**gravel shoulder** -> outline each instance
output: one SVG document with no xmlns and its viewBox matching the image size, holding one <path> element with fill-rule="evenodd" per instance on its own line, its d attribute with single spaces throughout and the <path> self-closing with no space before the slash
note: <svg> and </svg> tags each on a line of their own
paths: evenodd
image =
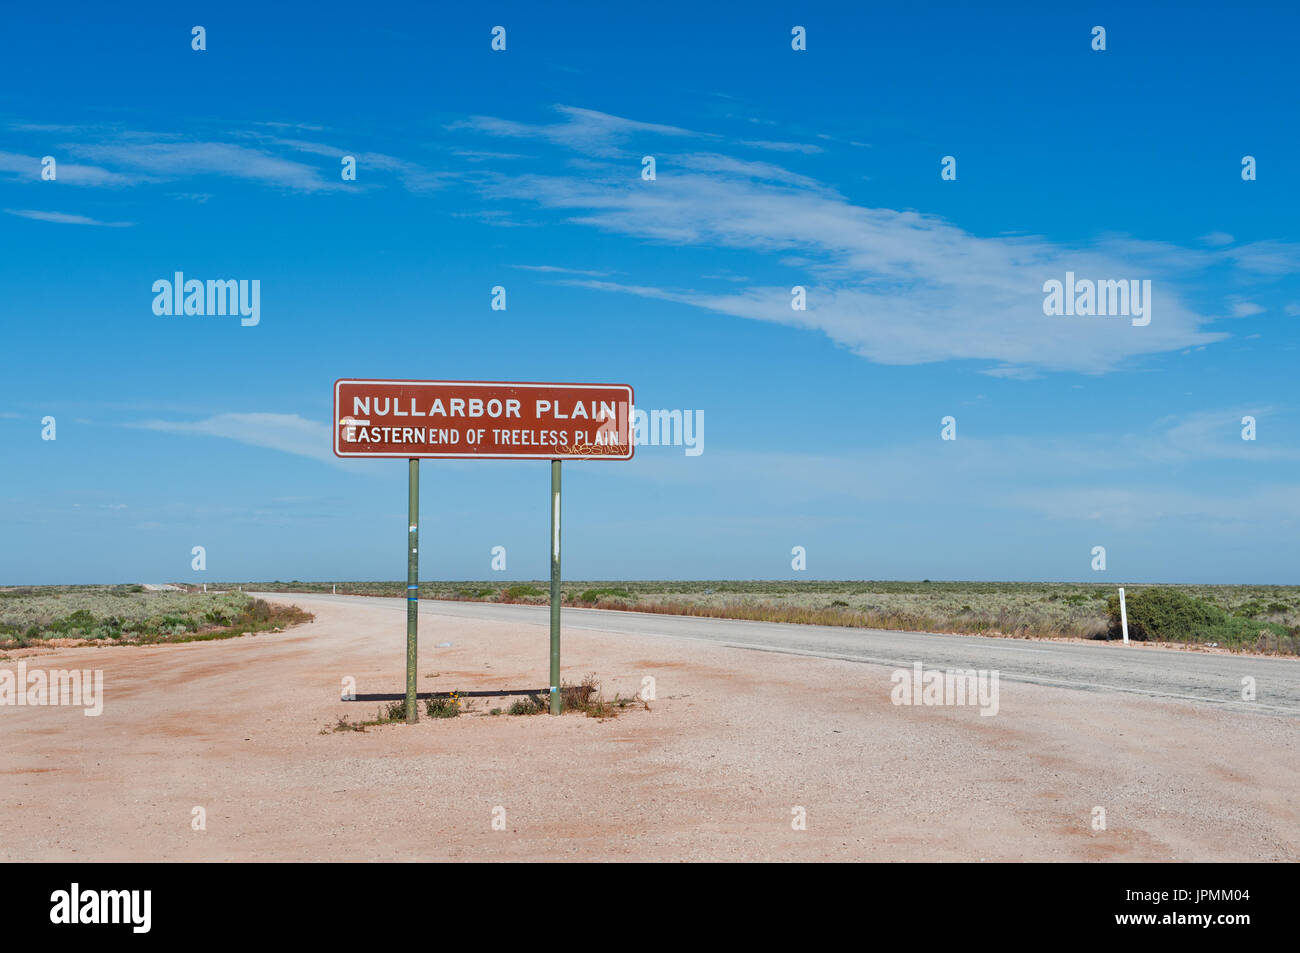
<svg viewBox="0 0 1300 953">
<path fill-rule="evenodd" d="M 1293 714 L 1142 691 L 1068 687 L 1004 677 L 997 716 L 981 717 L 978 708 L 893 705 L 890 675 L 901 662 L 943 665 L 895 648 L 869 659 L 795 654 L 761 641 L 747 648 L 699 637 L 620 631 L 612 620 L 565 611 L 564 662 L 567 679 L 595 673 L 607 695 L 638 693 L 647 675 L 655 680 L 656 700 L 611 720 L 473 715 L 351 732 L 324 731 L 341 717 L 372 718 L 377 705 L 338 701 L 344 677 L 355 677 L 358 692 L 400 692 L 404 679 L 404 613 L 378 599 L 317 596 L 275 597 L 315 612 L 317 621 L 277 634 L 157 647 L 60 648 L 24 657 L 28 667 L 103 669 L 104 714 L 93 718 L 72 707 L 0 707 L 0 768 L 7 796 L 0 805 L 0 857 L 7 861 L 92 860 L 961 860 L 1295 861 L 1300 858 L 1300 762 Z M 471 617 L 453 603 L 421 606 L 420 689 L 469 690 L 541 686 L 547 679 L 546 617 Z M 1137 648 L 1130 658 L 1221 658 Z M 193 829 L 194 807 L 204 810 L 206 830 Z M 1106 830 L 1094 830 L 1095 808 L 1106 811 Z M 806 813 L 806 830 L 791 827 L 798 807 Z M 1107 647 L 1065 646 L 1101 657 Z M 1290 660 L 1226 659 L 1247 665 Z"/>
</svg>

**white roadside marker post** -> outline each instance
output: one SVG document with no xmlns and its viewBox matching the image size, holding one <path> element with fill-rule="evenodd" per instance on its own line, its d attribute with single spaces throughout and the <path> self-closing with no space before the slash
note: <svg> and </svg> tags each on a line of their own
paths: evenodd
<svg viewBox="0 0 1300 953">
<path fill-rule="evenodd" d="M 1123 641 L 1125 645 L 1129 645 L 1129 636 L 1127 622 L 1125 595 L 1125 591 L 1123 587 L 1119 587 L 1119 597 L 1123 635 Z"/>
</svg>

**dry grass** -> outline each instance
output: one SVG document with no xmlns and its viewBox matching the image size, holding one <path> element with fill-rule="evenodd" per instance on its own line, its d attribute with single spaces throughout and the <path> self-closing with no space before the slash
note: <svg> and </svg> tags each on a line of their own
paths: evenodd
<svg viewBox="0 0 1300 953">
<path fill-rule="evenodd" d="M 505 712 L 510 715 L 534 715 L 548 711 L 548 702 L 540 695 L 534 695 L 513 701 Z"/>
<path fill-rule="evenodd" d="M 294 606 L 274 605 L 239 592 L 203 593 L 144 591 L 138 587 L 49 587 L 0 590 L 0 648 L 22 647 L 51 639 L 72 640 L 72 644 L 156 644 L 162 642 L 207 641 L 266 631 L 277 631 L 313 619 L 312 615 Z"/>
<path fill-rule="evenodd" d="M 957 607 L 926 605 L 855 609 L 843 601 L 823 607 L 764 601 L 726 601 L 714 602 L 664 598 L 634 602 L 602 598 L 591 607 L 603 609 L 750 621 L 870 628 L 893 630 L 1032 637 L 1068 637 L 1091 638 L 1105 637 L 1107 621 L 1103 602 L 1099 610 L 1055 611 L 1031 605 L 1017 605 L 975 609 L 967 604 Z M 571 602 L 566 605 L 583 606 L 588 604 Z"/>
<path fill-rule="evenodd" d="M 594 674 L 589 674 L 579 684 L 564 683 L 561 687 L 562 704 L 564 713 L 575 711 L 600 720 L 613 718 L 630 706 L 637 705 L 649 711 L 649 704 L 639 699 L 626 698 L 616 693 L 614 699 L 606 699 L 601 693 L 599 684 Z"/>
<path fill-rule="evenodd" d="M 612 699 L 605 698 L 601 693 L 599 684 L 594 674 L 589 674 L 579 683 L 562 682 L 560 689 L 562 710 L 564 714 L 579 713 L 601 720 L 612 718 L 635 703 L 649 710 L 649 705 L 637 699 L 625 698 L 618 694 Z M 534 695 L 514 701 L 505 712 L 511 715 L 534 715 L 549 712 L 549 698 L 542 695 Z M 494 709 L 487 714 L 499 713 L 500 709 Z"/>
</svg>

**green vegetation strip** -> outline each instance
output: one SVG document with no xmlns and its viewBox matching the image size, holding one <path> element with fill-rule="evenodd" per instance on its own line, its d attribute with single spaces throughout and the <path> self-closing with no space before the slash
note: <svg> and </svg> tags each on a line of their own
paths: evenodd
<svg viewBox="0 0 1300 953">
<path fill-rule="evenodd" d="M 1116 586 L 1078 583 L 783 580 L 779 581 L 694 580 L 688 581 L 568 581 L 564 593 L 564 605 L 733 619 L 1032 638 L 1120 638 Z M 1300 586 L 1158 586 L 1130 585 L 1127 590 L 1131 638 L 1185 644 L 1216 644 L 1225 649 L 1300 655 Z M 436 581 L 420 583 L 422 598 L 544 605 L 547 601 L 547 581 L 530 582 Z M 262 591 L 313 592 L 403 597 L 405 582 L 281 582 L 242 584 Z"/>
<path fill-rule="evenodd" d="M 209 592 L 146 591 L 141 586 L 86 586 L 82 587 L 32 587 L 0 589 L 0 648 L 19 648 L 53 639 L 71 639 L 95 643 L 148 644 L 210 640 L 279 629 L 312 619 L 311 615 L 295 607 L 274 606 L 241 592 Z"/>
</svg>

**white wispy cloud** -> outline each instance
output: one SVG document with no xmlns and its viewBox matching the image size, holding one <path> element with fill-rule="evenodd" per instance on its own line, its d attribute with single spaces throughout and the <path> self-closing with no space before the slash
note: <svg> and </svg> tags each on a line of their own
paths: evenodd
<svg viewBox="0 0 1300 953">
<path fill-rule="evenodd" d="M 518 264 L 510 266 L 516 269 L 542 273 L 551 273 L 581 275 L 591 277 L 602 277 L 607 276 L 608 272 L 585 270 L 549 265 L 523 265 Z"/>
<path fill-rule="evenodd" d="M 740 472 L 750 474 L 749 491 L 776 504 L 818 499 L 895 506 L 904 504 L 987 507 L 1063 521 L 1107 522 L 1128 526 L 1151 526 L 1169 518 L 1226 522 L 1300 519 L 1300 484 L 1277 481 L 1277 470 L 1262 471 L 1255 464 L 1300 462 L 1300 448 L 1240 439 L 1241 409 L 1217 409 L 1164 418 L 1124 434 L 1079 432 L 1040 436 L 1017 434 L 977 435 L 966 428 L 955 441 L 940 441 L 938 418 L 931 439 L 845 452 L 805 453 L 709 450 L 685 466 L 678 449 L 640 448 L 628 471 L 631 476 L 661 483 L 723 488 Z M 1220 466 L 1213 481 L 1198 489 L 1182 477 L 1188 467 L 1200 470 L 1210 465 Z M 1262 427 L 1274 423 L 1275 408 L 1254 408 Z M 1231 492 L 1224 493 L 1224 481 L 1231 479 Z"/>
<path fill-rule="evenodd" d="M 69 224 L 108 227 L 131 227 L 134 223 L 129 222 L 110 222 L 102 221 L 86 216 L 50 211 L 5 209 L 6 214 L 34 220 L 62 224 Z"/>
<path fill-rule="evenodd" d="M 699 172 L 719 174 L 732 177 L 790 185 L 813 191 L 827 191 L 814 179 L 785 169 L 773 163 L 743 160 L 715 153 L 690 153 L 672 157 L 666 169 L 670 176 L 675 168 L 684 168 Z"/>
<path fill-rule="evenodd" d="M 772 257 L 770 280 L 725 294 L 640 282 L 574 281 L 591 289 L 655 298 L 728 315 L 815 330 L 869 360 L 886 364 L 911 364 L 974 359 L 988 375 L 1027 378 L 1049 370 L 1104 374 L 1146 356 L 1204 347 L 1229 336 L 1209 328 L 1214 316 L 1194 310 L 1183 293 L 1208 269 L 1225 266 L 1242 281 L 1300 272 L 1300 250 L 1288 243 L 1269 241 L 1226 247 L 1216 238 L 1197 248 L 1112 234 L 1088 243 L 1064 243 L 1033 235 L 977 235 L 934 214 L 857 205 L 811 177 L 771 164 L 690 149 L 697 136 L 685 131 L 561 106 L 564 122 L 539 125 L 481 116 L 463 125 L 488 134 L 545 138 L 587 157 L 570 163 L 573 173 L 487 174 L 476 179 L 485 196 L 563 212 L 568 222 L 641 239 L 671 244 L 747 250 Z M 1091 280 L 1152 280 L 1151 323 L 1137 328 L 1125 317 L 1045 317 L 1043 282 L 1063 279 L 1067 271 Z M 687 152 L 658 152 L 658 180 L 646 181 L 608 157 L 629 130 L 647 130 L 680 139 Z M 808 287 L 807 311 L 791 310 L 791 286 Z"/>
<path fill-rule="evenodd" d="M 824 152 L 823 148 L 814 144 L 783 142 L 767 140 L 740 140 L 739 145 L 774 151 L 808 154 L 815 154 Z"/>
<path fill-rule="evenodd" d="M 55 156 L 55 178 L 53 182 L 80 186 L 101 187 L 124 187 L 143 180 L 139 177 L 130 176 L 99 167 L 58 160 L 59 156 Z M 42 181 L 42 157 L 24 155 L 11 152 L 0 151 L 0 172 L 12 174 L 16 180 Z"/>
<path fill-rule="evenodd" d="M 457 157 L 473 162 L 478 162 L 498 160 L 517 160 L 530 158 L 530 156 L 523 154 L 479 150 L 455 149 L 450 153 Z"/>
<path fill-rule="evenodd" d="M 1230 234 L 1219 231 L 1206 234 L 1200 237 L 1200 241 L 1208 245 L 1215 246 L 1221 246 L 1230 244 L 1234 241 L 1234 237 Z"/>
<path fill-rule="evenodd" d="M 558 104 L 552 108 L 563 118 L 554 123 L 529 123 L 488 116 L 474 116 L 448 124 L 449 131 L 469 130 L 500 137 L 541 140 L 592 156 L 612 156 L 628 148 L 630 143 L 650 141 L 657 137 L 670 139 L 710 141 L 770 151 L 811 154 L 823 152 L 822 147 L 812 144 L 766 140 L 734 139 L 719 134 L 701 132 L 678 126 L 633 120 L 594 110 Z"/>
<path fill-rule="evenodd" d="M 1275 240 L 1263 240 L 1244 244 L 1222 251 L 1222 258 L 1248 274 L 1247 276 L 1278 277 L 1300 273 L 1300 247 L 1292 243 Z"/>
<path fill-rule="evenodd" d="M 64 147 L 70 152 L 113 166 L 123 167 L 161 179 L 175 179 L 208 175 L 214 175 L 247 180 L 298 191 L 311 192 L 343 188 L 347 185 L 336 177 L 327 179 L 320 167 L 277 156 L 265 151 L 233 143 L 210 141 L 177 141 L 169 137 L 142 141 L 121 141 L 108 143 L 70 144 Z"/>
<path fill-rule="evenodd" d="M 217 437 L 233 440 L 253 446 L 273 449 L 333 464 L 342 462 L 332 453 L 332 436 L 330 426 L 324 422 L 307 419 L 295 414 L 263 413 L 225 413 L 193 421 L 148 420 L 126 425 L 138 428 L 164 432 Z"/>
<path fill-rule="evenodd" d="M 368 178 L 376 172 L 392 175 L 411 192 L 429 192 L 444 187 L 457 177 L 455 173 L 431 170 L 417 163 L 383 153 L 343 149 L 333 145 L 297 139 L 270 138 L 269 143 L 305 153 L 329 157 L 337 166 L 344 155 L 351 155 L 357 162 L 357 184 L 366 185 Z"/>
<path fill-rule="evenodd" d="M 1150 433 L 1126 439 L 1121 451 L 1126 460 L 1157 462 L 1177 462 L 1203 460 L 1300 461 L 1300 448 L 1278 444 L 1275 440 L 1263 439 L 1248 441 L 1241 439 L 1242 419 L 1247 416 L 1255 418 L 1257 425 L 1267 430 L 1284 412 L 1270 405 L 1197 412 L 1165 417 L 1155 422 Z"/>
<path fill-rule="evenodd" d="M 253 125 L 283 130 L 298 130 L 318 132 L 325 131 L 325 127 L 318 125 L 302 123 L 298 123 L 274 121 L 254 121 Z"/>
<path fill-rule="evenodd" d="M 651 134 L 664 137 L 695 138 L 698 134 L 682 127 L 631 120 L 592 110 L 567 106 L 558 106 L 554 109 L 564 117 L 556 123 L 532 124 L 486 116 L 474 116 L 448 124 L 449 131 L 470 130 L 501 137 L 538 139 L 593 155 L 607 155 L 618 151 L 629 137 L 639 134 Z"/>
<path fill-rule="evenodd" d="M 1300 519 L 1300 484 L 1273 483 L 1264 486 L 1247 488 L 1232 494 L 1193 491 L 1170 485 L 1150 485 L 1115 487 L 1074 487 L 1024 490 L 1016 495 L 1017 503 L 1051 518 L 1096 521 L 1116 526 L 1146 527 L 1174 520 L 1194 520 L 1203 523 L 1240 523 L 1251 527 L 1256 534 L 1262 523 L 1271 526 Z"/>
<path fill-rule="evenodd" d="M 114 127 L 10 125 L 16 131 L 80 133 L 80 141 L 62 142 L 52 149 L 58 161 L 56 182 L 87 186 L 114 187 L 181 180 L 202 176 L 220 176 L 303 192 L 314 192 L 364 188 L 366 174 L 392 175 L 411 192 L 427 192 L 443 186 L 455 173 L 432 170 L 418 163 L 380 152 L 350 150 L 323 143 L 285 136 L 289 132 L 324 131 L 320 126 L 299 123 L 257 122 L 213 136 L 211 130 L 195 132 L 146 132 Z M 39 182 L 41 169 L 39 157 L 0 150 L 0 172 Z M 339 175 L 339 160 L 345 153 L 358 159 L 360 185 L 343 181 Z M 330 157 L 331 163 L 301 162 L 301 154 Z M 101 163 L 91 166 L 62 158 L 66 155 Z"/>
</svg>

